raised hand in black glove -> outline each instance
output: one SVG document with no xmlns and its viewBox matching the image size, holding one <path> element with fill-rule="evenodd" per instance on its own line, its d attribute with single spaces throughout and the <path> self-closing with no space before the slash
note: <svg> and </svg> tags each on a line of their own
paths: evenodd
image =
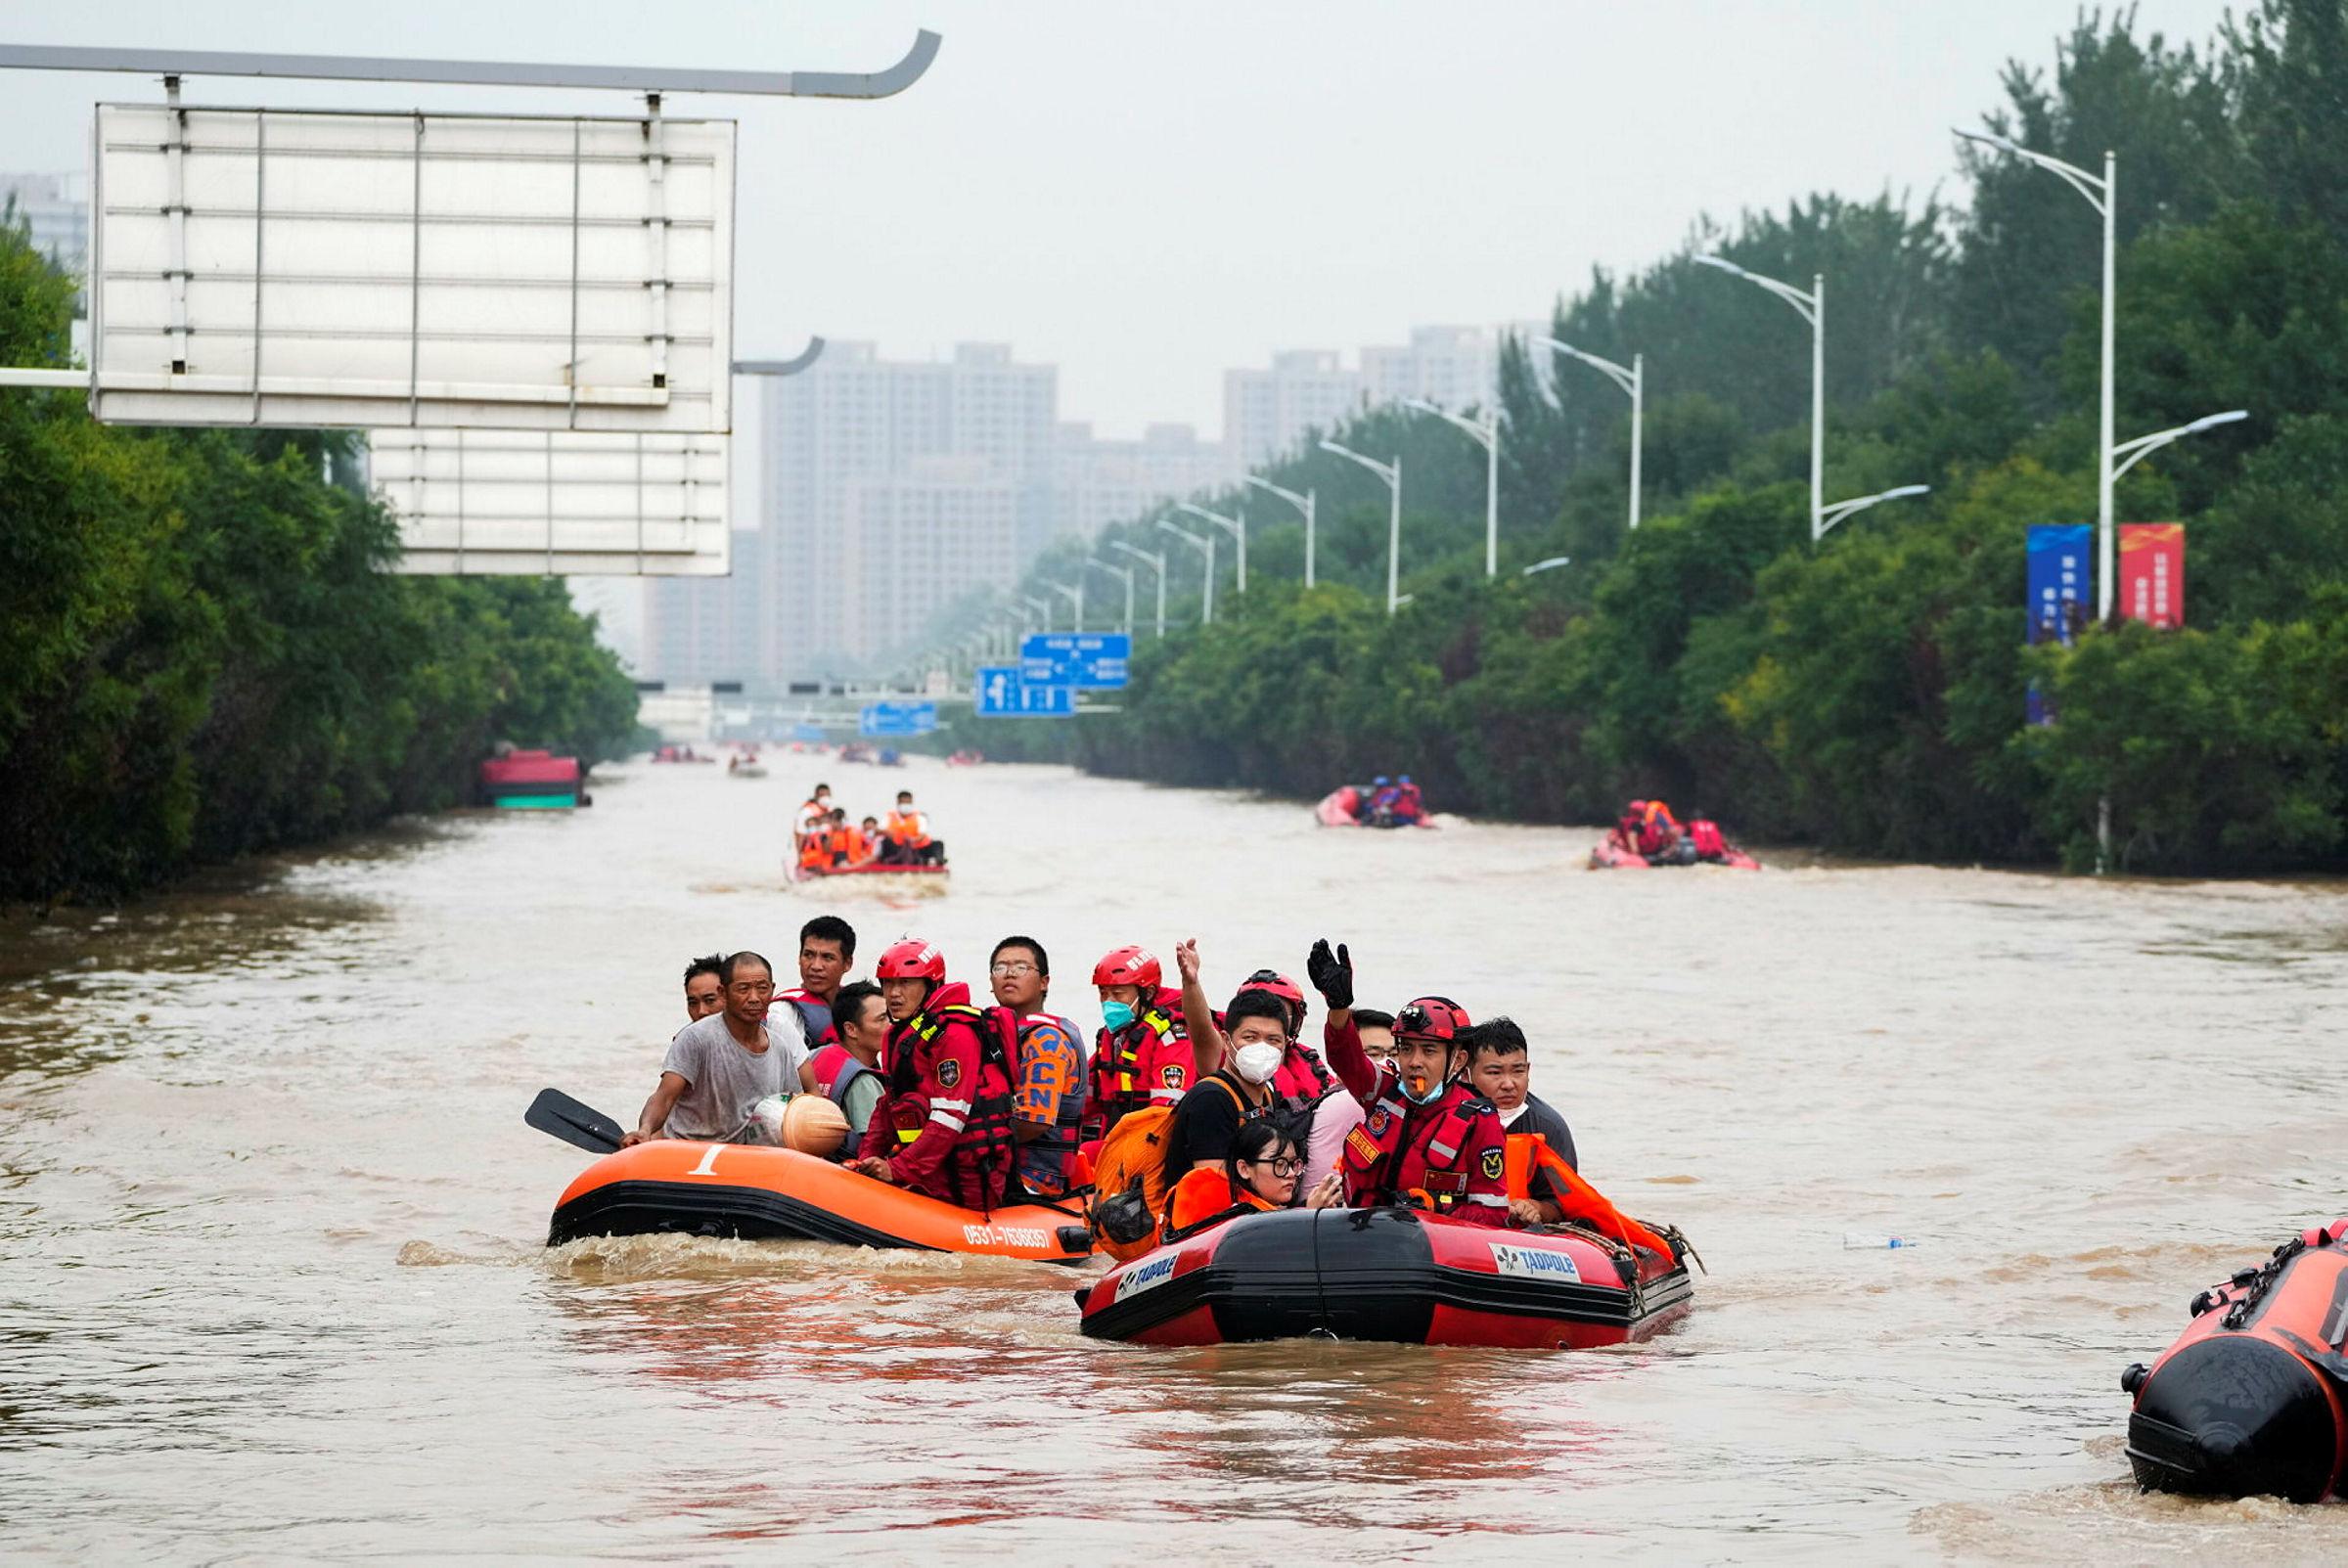
<svg viewBox="0 0 2348 1568">
<path fill-rule="evenodd" d="M 1348 948 L 1338 943 L 1333 953 L 1327 938 L 1316 941 L 1307 959 L 1307 977 L 1332 1010 L 1350 1008 L 1354 998 L 1353 973 Z"/>
</svg>

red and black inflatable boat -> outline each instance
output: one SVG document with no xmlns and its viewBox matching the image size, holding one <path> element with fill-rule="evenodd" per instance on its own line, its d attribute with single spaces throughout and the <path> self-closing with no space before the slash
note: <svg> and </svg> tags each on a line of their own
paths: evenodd
<svg viewBox="0 0 2348 1568">
<path fill-rule="evenodd" d="M 2310 1503 L 2339 1493 L 2348 1478 L 2348 1217 L 2284 1242 L 2263 1267 L 2245 1269 L 2191 1301 L 2192 1322 L 2150 1367 L 2132 1366 L 2122 1374 L 2122 1389 L 2136 1397 L 2128 1427 L 2127 1454 L 2140 1489 L 2230 1498 L 2271 1495 Z"/>
<path fill-rule="evenodd" d="M 1524 1348 L 1590 1348 L 1646 1339 L 1687 1315 L 1693 1293 L 1680 1242 L 1671 1258 L 1626 1248 L 1580 1230 L 1516 1232 L 1474 1226 L 1406 1208 L 1292 1210 L 1248 1214 L 1122 1265 L 1077 1294 L 1085 1335 L 1157 1345 L 1192 1346 L 1307 1337 Z"/>
</svg>

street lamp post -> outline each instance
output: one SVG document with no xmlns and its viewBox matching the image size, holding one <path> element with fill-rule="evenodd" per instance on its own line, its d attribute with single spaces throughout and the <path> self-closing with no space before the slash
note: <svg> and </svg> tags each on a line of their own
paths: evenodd
<svg viewBox="0 0 2348 1568">
<path fill-rule="evenodd" d="M 2113 482 L 2144 457 L 2177 440 L 2224 425 L 2240 422 L 2248 418 L 2248 411 L 2238 409 L 2202 417 L 2188 424 L 2130 440 L 2112 448 L 2112 457 L 2121 459 L 2110 471 Z"/>
<path fill-rule="evenodd" d="M 2116 157 L 2107 149 L 2100 178 L 2063 160 L 2026 149 L 1998 133 L 1958 129 L 1953 134 L 2007 152 L 2058 176 L 2092 205 L 2101 219 L 2102 231 L 2098 487 L 2098 619 L 2109 619 L 2113 602 L 2115 560 L 2113 492 L 2116 470 L 2114 385 L 2116 209 Z"/>
<path fill-rule="evenodd" d="M 1309 490 L 1301 494 L 1273 483 L 1266 479 L 1251 474 L 1246 476 L 1245 482 L 1274 494 L 1295 506 L 1302 514 L 1305 532 L 1304 559 L 1304 585 L 1308 590 L 1315 585 L 1315 532 L 1317 493 Z"/>
<path fill-rule="evenodd" d="M 1035 609 L 1040 619 L 1040 631 L 1051 632 L 1052 606 L 1049 601 L 1037 599 L 1031 596 L 1021 595 L 1022 603 Z"/>
<path fill-rule="evenodd" d="M 1215 540 L 1212 534 L 1201 535 L 1193 533 L 1165 519 L 1160 519 L 1157 524 L 1160 529 L 1175 535 L 1201 552 L 1204 563 L 1204 574 L 1202 588 L 1202 624 L 1212 624 L 1214 579 L 1215 575 Z"/>
<path fill-rule="evenodd" d="M 1382 463 L 1327 439 L 1318 442 L 1321 448 L 1358 464 L 1380 477 L 1390 489 L 1389 553 L 1386 599 L 1390 617 L 1399 606 L 1398 578 L 1401 459 L 1399 453 L 1391 465 Z"/>
<path fill-rule="evenodd" d="M 1435 415 L 1466 433 L 1487 452 L 1487 578 L 1495 576 L 1497 571 L 1497 475 L 1499 433 L 1499 415 L 1496 407 L 1481 421 L 1473 421 L 1455 415 L 1424 398 L 1403 399 L 1404 406 Z"/>
<path fill-rule="evenodd" d="M 1827 531 L 1856 514 L 1891 500 L 1927 494 L 1931 487 L 1923 484 L 1913 484 L 1836 503 L 1824 510 L 1815 537 L 1822 538 Z"/>
<path fill-rule="evenodd" d="M 1571 557 L 1559 556 L 1546 559 L 1523 568 L 1520 575 L 1527 577 L 1547 571 L 1562 567 L 1571 563 Z"/>
<path fill-rule="evenodd" d="M 1643 406 L 1644 400 L 1643 354 L 1635 354 L 1629 367 L 1583 351 L 1557 338 L 1544 336 L 1539 340 L 1552 350 L 1581 361 L 1597 369 L 1628 395 L 1631 401 L 1631 426 L 1628 526 L 1633 531 L 1639 526 L 1642 513 Z"/>
<path fill-rule="evenodd" d="M 1165 634 L 1167 559 L 1163 553 L 1144 551 L 1130 544 L 1120 541 L 1111 541 L 1111 547 L 1151 565 L 1155 573 L 1156 591 L 1155 613 L 1155 636 L 1161 640 Z"/>
<path fill-rule="evenodd" d="M 1054 581 L 1045 581 L 1044 586 L 1069 599 L 1071 603 L 1073 614 L 1072 630 L 1080 634 L 1085 630 L 1084 625 L 1085 599 L 1083 589 L 1083 578 L 1080 571 L 1076 584 L 1072 586 Z"/>
<path fill-rule="evenodd" d="M 1125 605 L 1122 630 L 1130 639 L 1133 629 L 1134 607 L 1134 573 L 1132 569 L 1115 566 L 1089 557 L 1083 564 L 1122 580 L 1125 593 Z"/>
<path fill-rule="evenodd" d="M 1792 306 L 1813 329 L 1813 387 L 1811 432 L 1811 516 L 1813 543 L 1822 535 L 1823 492 L 1824 371 L 1824 274 L 1814 274 L 1812 291 L 1806 292 L 1784 282 L 1753 273 L 1716 254 L 1699 254 L 1693 258 L 1696 263 L 1714 267 L 1761 287 Z"/>
<path fill-rule="evenodd" d="M 1187 502 L 1179 502 L 1175 505 L 1178 510 L 1219 526 L 1236 538 L 1238 551 L 1236 578 L 1237 591 L 1243 594 L 1246 590 L 1246 568 L 1247 555 L 1245 522 L 1243 507 L 1235 519 Z"/>
</svg>

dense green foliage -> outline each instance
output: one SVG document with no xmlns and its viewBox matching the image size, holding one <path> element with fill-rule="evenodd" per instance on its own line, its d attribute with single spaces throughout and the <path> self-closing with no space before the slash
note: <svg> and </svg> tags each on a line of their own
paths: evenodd
<svg viewBox="0 0 2348 1568">
<path fill-rule="evenodd" d="M 2016 158 L 1967 143 L 1968 206 L 1818 199 L 1693 234 L 1688 249 L 1629 279 L 1601 274 L 1555 312 L 1555 336 L 1647 368 L 1646 525 L 1626 531 L 1627 399 L 1587 367 L 1514 344 L 1503 361 L 1502 576 L 1483 578 L 1483 454 L 1442 422 L 1391 408 L 1365 411 L 1337 438 L 1404 465 L 1403 610 L 1385 612 L 1386 493 L 1375 477 L 1307 444 L 1266 474 L 1321 498 L 1320 589 L 1300 593 L 1302 533 L 1278 500 L 1255 492 L 1211 498 L 1251 515 L 1250 593 L 1220 585 L 1216 621 L 1144 650 L 1120 717 L 958 732 L 992 752 L 1056 742 L 1088 767 L 1177 782 L 1243 784 L 1306 795 L 1372 772 L 1414 772 L 1440 807 L 1540 819 L 1603 820 L 1627 797 L 1657 792 L 1748 833 L 1902 857 L 2088 861 L 2098 799 L 2108 795 L 2121 862 L 2140 871 L 2337 865 L 2348 842 L 2348 2 L 2266 0 L 2203 51 L 2138 34 L 2132 13 L 2082 16 L 2047 74 L 2015 65 L 1991 127 L 2091 170 L 2119 154 L 2118 413 L 2121 439 L 2239 406 L 2251 419 L 2166 447 L 2120 482 L 2120 518 L 2187 522 L 2190 630 L 2092 629 L 2075 650 L 2022 649 L 2026 525 L 2093 521 L 2100 224 L 2075 191 Z M 1828 277 L 1828 500 L 1927 482 L 1933 494 L 1865 513 L 1813 546 L 1808 537 L 1808 329 L 1783 301 L 1692 260 L 1705 249 L 1797 285 Z M 1185 622 L 1196 621 L 1197 566 L 1181 551 L 1171 560 Z M 2026 727 L 2023 693 L 2036 680 L 2059 722 Z M 1517 568 L 1560 554 L 1573 564 L 1525 579 Z M 1143 518 L 1108 535 L 1162 544 Z M 1038 563 L 1064 579 L 1078 543 Z"/>
<path fill-rule="evenodd" d="M 0 391 L 0 900 L 118 894 L 203 861 L 308 840 L 468 797 L 477 762 L 499 739 L 570 750 L 591 761 L 624 746 L 634 729 L 634 688 L 555 581 L 410 579 L 384 571 L 397 540 L 384 509 L 323 477 L 336 438 L 280 432 L 139 431 L 94 425 L 72 394 Z M 71 287 L 12 230 L 0 229 L 0 364 L 66 364 Z"/>
</svg>

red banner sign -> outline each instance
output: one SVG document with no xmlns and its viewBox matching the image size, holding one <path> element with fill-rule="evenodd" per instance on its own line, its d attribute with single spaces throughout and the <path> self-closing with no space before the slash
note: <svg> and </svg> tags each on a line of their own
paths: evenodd
<svg viewBox="0 0 2348 1568">
<path fill-rule="evenodd" d="M 2117 615 L 2124 619 L 2136 619 L 2164 630 L 2184 625 L 2185 555 L 2185 525 L 2174 523 L 2121 524 L 2118 529 Z"/>
</svg>

